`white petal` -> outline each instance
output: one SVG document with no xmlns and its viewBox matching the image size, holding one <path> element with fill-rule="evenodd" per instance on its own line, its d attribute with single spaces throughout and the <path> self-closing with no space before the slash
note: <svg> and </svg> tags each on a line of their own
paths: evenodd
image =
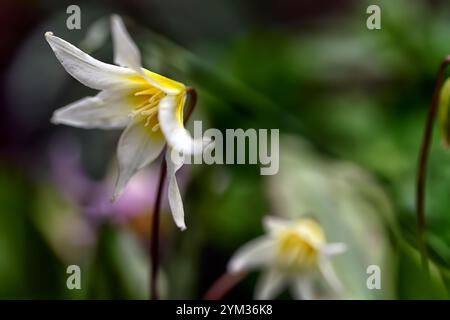
<svg viewBox="0 0 450 320">
<path fill-rule="evenodd" d="M 197 154 L 201 153 L 205 143 L 201 140 L 194 140 L 188 131 L 183 127 L 183 119 L 179 119 L 179 108 L 183 108 L 186 97 L 186 94 L 181 97 L 168 95 L 161 100 L 158 111 L 158 117 L 160 125 L 166 139 L 171 147 L 178 151 L 182 152 L 184 155 Z"/>
<path fill-rule="evenodd" d="M 175 224 L 182 230 L 186 229 L 184 218 L 184 211 L 182 199 L 176 179 L 176 172 L 182 167 L 183 163 L 182 161 L 174 162 L 171 156 L 172 149 L 168 148 L 166 155 L 167 170 L 168 184 L 168 195 L 169 203 Z"/>
<path fill-rule="evenodd" d="M 175 94 L 179 93 L 179 90 L 171 86 L 166 86 L 162 84 L 154 78 L 160 78 L 153 73 L 142 70 L 141 54 L 137 46 L 127 31 L 122 19 L 119 15 L 112 15 L 111 20 L 112 37 L 113 41 L 114 57 L 114 62 L 119 65 L 128 67 L 132 69 L 143 76 L 149 84 L 161 90 L 167 94 Z M 154 74 L 154 77 L 150 76 Z"/>
<path fill-rule="evenodd" d="M 321 249 L 320 248 L 322 254 L 323 254 L 330 257 L 336 255 L 341 254 L 347 250 L 347 246 L 343 243 L 332 243 L 324 245 Z"/>
<path fill-rule="evenodd" d="M 161 152 L 164 146 L 164 140 L 161 134 L 157 132 L 153 133 L 145 127 L 141 121 L 134 120 L 124 131 L 121 136 L 118 144 L 117 153 L 119 168 L 119 173 L 114 192 L 113 199 L 114 200 L 119 196 L 132 176 L 140 169 L 154 160 Z"/>
<path fill-rule="evenodd" d="M 286 280 L 284 275 L 280 272 L 276 270 L 270 270 L 263 273 L 257 283 L 255 290 L 255 299 L 260 300 L 266 300 L 271 299 L 277 296 L 283 289 L 286 284 Z"/>
<path fill-rule="evenodd" d="M 130 77 L 137 74 L 130 69 L 107 64 L 95 59 L 61 38 L 54 36 L 50 31 L 45 34 L 46 39 L 60 62 L 67 72 L 80 82 L 85 85 L 93 89 L 102 90 L 114 87 L 127 85 L 126 77 Z"/>
<path fill-rule="evenodd" d="M 233 256 L 228 264 L 228 270 L 233 273 L 238 272 L 250 270 L 260 266 L 265 265 L 273 259 L 274 249 L 275 244 L 273 240 L 267 237 L 262 237 L 258 238 L 251 241 L 242 246 Z"/>
<path fill-rule="evenodd" d="M 266 232 L 274 232 L 281 231 L 289 227 L 292 223 L 292 221 L 290 221 L 284 218 L 273 216 L 265 216 L 263 220 L 263 225 Z"/>
<path fill-rule="evenodd" d="M 305 277 L 302 277 L 295 280 L 292 287 L 294 297 L 298 300 L 313 300 L 315 297 L 313 290 L 313 280 Z"/>
<path fill-rule="evenodd" d="M 103 129 L 124 128 L 130 121 L 130 116 L 129 118 L 130 109 L 125 100 L 125 96 L 123 90 L 106 90 L 100 92 L 96 97 L 87 97 L 72 103 L 55 111 L 52 118 L 52 122 L 56 124 L 64 124 L 84 128 L 98 128 Z"/>
<path fill-rule="evenodd" d="M 327 258 L 323 256 L 319 258 L 319 268 L 323 276 L 326 281 L 336 293 L 340 293 L 342 290 L 342 285 L 335 272 L 331 263 L 328 258 Z"/>
<path fill-rule="evenodd" d="M 120 16 L 116 15 L 112 15 L 111 20 L 111 25 L 112 35 L 114 54 L 114 62 L 119 65 L 131 68 L 132 69 L 139 73 L 142 73 L 141 64 L 141 56 L 138 48 L 130 36 L 125 27 L 123 21 Z"/>
</svg>

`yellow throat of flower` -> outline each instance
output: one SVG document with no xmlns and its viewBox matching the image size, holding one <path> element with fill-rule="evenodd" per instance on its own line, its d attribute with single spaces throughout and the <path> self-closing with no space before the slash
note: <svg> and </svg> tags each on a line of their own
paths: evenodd
<svg viewBox="0 0 450 320">
<path fill-rule="evenodd" d="M 142 122 L 144 126 L 150 130 L 149 133 L 155 133 L 160 130 L 160 126 L 158 118 L 158 111 L 160 102 L 167 94 L 160 89 L 153 86 L 146 81 L 144 77 L 140 76 L 134 76 L 127 79 L 134 83 L 135 85 L 128 95 L 128 100 L 130 107 L 131 105 L 130 117 L 138 117 Z M 176 118 L 181 126 L 183 123 L 183 117 L 184 97 L 186 93 L 184 85 L 147 70 L 144 70 L 146 76 L 166 87 L 173 88 L 180 91 L 177 95 L 177 99 Z"/>
<path fill-rule="evenodd" d="M 281 231 L 277 236 L 277 240 L 278 244 L 277 249 L 277 262 L 280 267 L 287 269 L 290 271 L 299 271 L 309 269 L 316 266 L 320 246 L 325 243 L 325 239 L 324 234 L 320 226 L 314 221 L 310 219 L 300 219 L 292 226 Z"/>
<path fill-rule="evenodd" d="M 145 127 L 149 127 L 153 132 L 159 131 L 158 112 L 158 107 L 161 100 L 165 95 L 162 91 L 152 87 L 141 90 L 135 91 L 132 95 L 131 99 L 134 101 L 131 104 L 133 108 L 130 113 L 130 117 L 139 117 L 142 121 Z"/>
</svg>

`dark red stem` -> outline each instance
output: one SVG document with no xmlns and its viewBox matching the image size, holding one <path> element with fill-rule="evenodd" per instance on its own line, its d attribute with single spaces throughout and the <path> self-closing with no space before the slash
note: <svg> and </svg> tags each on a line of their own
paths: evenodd
<svg viewBox="0 0 450 320">
<path fill-rule="evenodd" d="M 245 277 L 246 273 L 225 273 L 216 280 L 206 293 L 203 298 L 205 300 L 220 300 L 232 289 Z"/>
<path fill-rule="evenodd" d="M 423 266 L 427 271 L 429 270 L 427 252 L 425 240 L 425 199 L 426 177 L 427 162 L 429 156 L 429 152 L 432 140 L 432 132 L 434 121 L 435 120 L 439 105 L 440 91 L 445 78 L 445 72 L 447 67 L 450 62 L 450 56 L 447 56 L 440 65 L 436 79 L 434 90 L 426 121 L 421 148 L 419 155 L 419 162 L 417 174 L 416 195 L 417 233 L 418 231 L 418 242 L 421 253 Z"/>
</svg>

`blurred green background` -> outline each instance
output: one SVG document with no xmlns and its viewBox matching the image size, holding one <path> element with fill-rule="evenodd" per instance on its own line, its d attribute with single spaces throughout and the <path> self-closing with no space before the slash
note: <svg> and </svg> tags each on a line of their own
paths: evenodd
<svg viewBox="0 0 450 320">
<path fill-rule="evenodd" d="M 200 100 L 192 119 L 203 119 L 205 128 L 280 128 L 280 172 L 275 176 L 260 176 L 258 166 L 189 166 L 180 171 L 188 229 L 179 233 L 165 204 L 162 225 L 162 261 L 161 292 L 163 298 L 199 298 L 225 270 L 228 259 L 243 243 L 262 234 L 261 218 L 267 214 L 294 217 L 306 214 L 313 216 L 323 225 L 329 241 L 345 242 L 350 250 L 335 260 L 335 267 L 346 288 L 339 299 L 448 299 L 450 282 L 450 155 L 440 148 L 439 131 L 436 127 L 427 176 L 427 242 L 432 263 L 432 279 L 423 274 L 415 240 L 414 184 L 419 146 L 438 64 L 450 51 L 450 3 L 446 1 L 408 1 L 404 0 L 368 1 L 231 0 L 71 1 L 24 1 L 3 0 L 0 5 L 1 62 L 0 125 L 0 298 L 113 299 L 148 299 L 148 256 L 154 192 L 158 174 L 158 163 L 135 176 L 117 205 L 108 203 L 116 172 L 115 148 L 120 132 L 79 129 L 49 124 L 52 111 L 94 92 L 70 77 L 59 64 L 42 35 L 49 30 L 103 61 L 112 63 L 112 50 L 108 22 L 110 13 L 122 14 L 143 56 L 145 67 L 197 88 Z M 66 289 L 66 267 L 72 263 L 82 267 L 82 290 Z M 252 274 L 229 293 L 229 298 L 251 298 L 257 273 Z M 66 29 L 66 7 L 73 3 L 81 6 L 81 30 Z M 368 290 L 366 268 L 374 263 L 382 268 L 382 290 Z M 382 30 L 366 29 L 367 5 L 380 5 Z"/>
</svg>

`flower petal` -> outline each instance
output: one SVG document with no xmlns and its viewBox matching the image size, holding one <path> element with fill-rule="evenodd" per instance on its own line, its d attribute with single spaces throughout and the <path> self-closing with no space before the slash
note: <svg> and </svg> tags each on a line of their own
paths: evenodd
<svg viewBox="0 0 450 320">
<path fill-rule="evenodd" d="M 265 216 L 263 220 L 263 225 L 266 232 L 276 232 L 284 230 L 289 227 L 292 223 L 292 222 L 284 218 L 273 216 Z"/>
<path fill-rule="evenodd" d="M 114 53 L 114 62 L 119 65 L 127 67 L 132 69 L 138 73 L 151 85 L 161 90 L 167 94 L 178 94 L 185 88 L 184 85 L 175 81 L 150 71 L 142 68 L 141 55 L 137 46 L 127 31 L 122 19 L 119 15 L 112 15 L 111 20 L 111 25 Z"/>
<path fill-rule="evenodd" d="M 147 82 L 151 85 L 161 90 L 165 93 L 169 95 L 179 95 L 185 91 L 186 89 L 185 85 L 181 83 L 161 75 L 151 71 L 144 69 L 144 77 Z"/>
<path fill-rule="evenodd" d="M 61 38 L 55 36 L 50 31 L 45 34 L 46 39 L 60 62 L 67 72 L 81 83 L 93 89 L 102 90 L 110 88 L 114 86 L 120 86 L 127 85 L 126 77 L 130 77 L 137 74 L 130 69 L 107 64 L 95 59 Z"/>
<path fill-rule="evenodd" d="M 256 285 L 255 292 L 255 299 L 260 300 L 266 300 L 271 299 L 277 296 L 283 289 L 286 283 L 286 279 L 284 275 L 280 272 L 272 269 L 267 271 L 262 274 Z"/>
<path fill-rule="evenodd" d="M 265 265 L 273 259 L 274 249 L 275 244 L 273 240 L 267 237 L 263 237 L 257 238 L 247 243 L 240 248 L 233 256 L 228 264 L 228 270 L 234 273 L 253 269 L 260 266 Z"/>
<path fill-rule="evenodd" d="M 315 297 L 313 290 L 313 280 L 305 277 L 299 277 L 293 282 L 292 289 L 294 297 L 298 300 L 313 300 Z"/>
<path fill-rule="evenodd" d="M 168 143 L 171 147 L 185 155 L 198 154 L 202 152 L 204 144 L 203 140 L 194 140 L 188 131 L 184 128 L 183 121 L 183 109 L 186 98 L 185 94 L 177 96 L 169 95 L 163 98 L 159 104 L 158 117 L 161 128 Z"/>
<path fill-rule="evenodd" d="M 321 256 L 318 262 L 319 268 L 323 276 L 326 281 L 336 293 L 338 293 L 342 291 L 342 285 L 335 272 L 331 263 L 327 257 Z"/>
<path fill-rule="evenodd" d="M 140 169 L 154 160 L 161 152 L 165 143 L 163 136 L 159 132 L 152 132 L 151 130 L 147 130 L 141 120 L 134 120 L 124 131 L 121 136 L 118 144 L 117 153 L 119 168 L 119 173 L 112 200 L 115 200 L 121 193 L 132 176 Z"/>
<path fill-rule="evenodd" d="M 168 183 L 168 197 L 169 203 L 175 224 L 182 230 L 186 229 L 184 218 L 184 211 L 182 199 L 176 179 L 175 173 L 182 167 L 183 163 L 184 162 L 180 161 L 174 162 L 171 156 L 172 149 L 168 147 L 166 154 L 167 171 Z"/>
<path fill-rule="evenodd" d="M 114 54 L 114 61 L 117 65 L 128 67 L 134 70 L 139 73 L 143 73 L 141 66 L 141 57 L 140 52 L 138 48 L 130 36 L 125 27 L 122 18 L 118 15 L 111 15 L 111 25 L 112 35 Z"/>
<path fill-rule="evenodd" d="M 55 111 L 51 121 L 56 124 L 64 124 L 84 128 L 98 128 L 103 129 L 124 128 L 130 121 L 130 116 L 129 118 L 130 109 L 125 100 L 125 96 L 123 90 L 104 90 L 94 97 L 87 97 L 72 103 Z"/>
<path fill-rule="evenodd" d="M 343 243 L 331 243 L 325 245 L 320 249 L 322 254 L 323 254 L 329 257 L 332 256 L 336 255 L 341 254 L 347 250 L 347 246 Z"/>
</svg>

